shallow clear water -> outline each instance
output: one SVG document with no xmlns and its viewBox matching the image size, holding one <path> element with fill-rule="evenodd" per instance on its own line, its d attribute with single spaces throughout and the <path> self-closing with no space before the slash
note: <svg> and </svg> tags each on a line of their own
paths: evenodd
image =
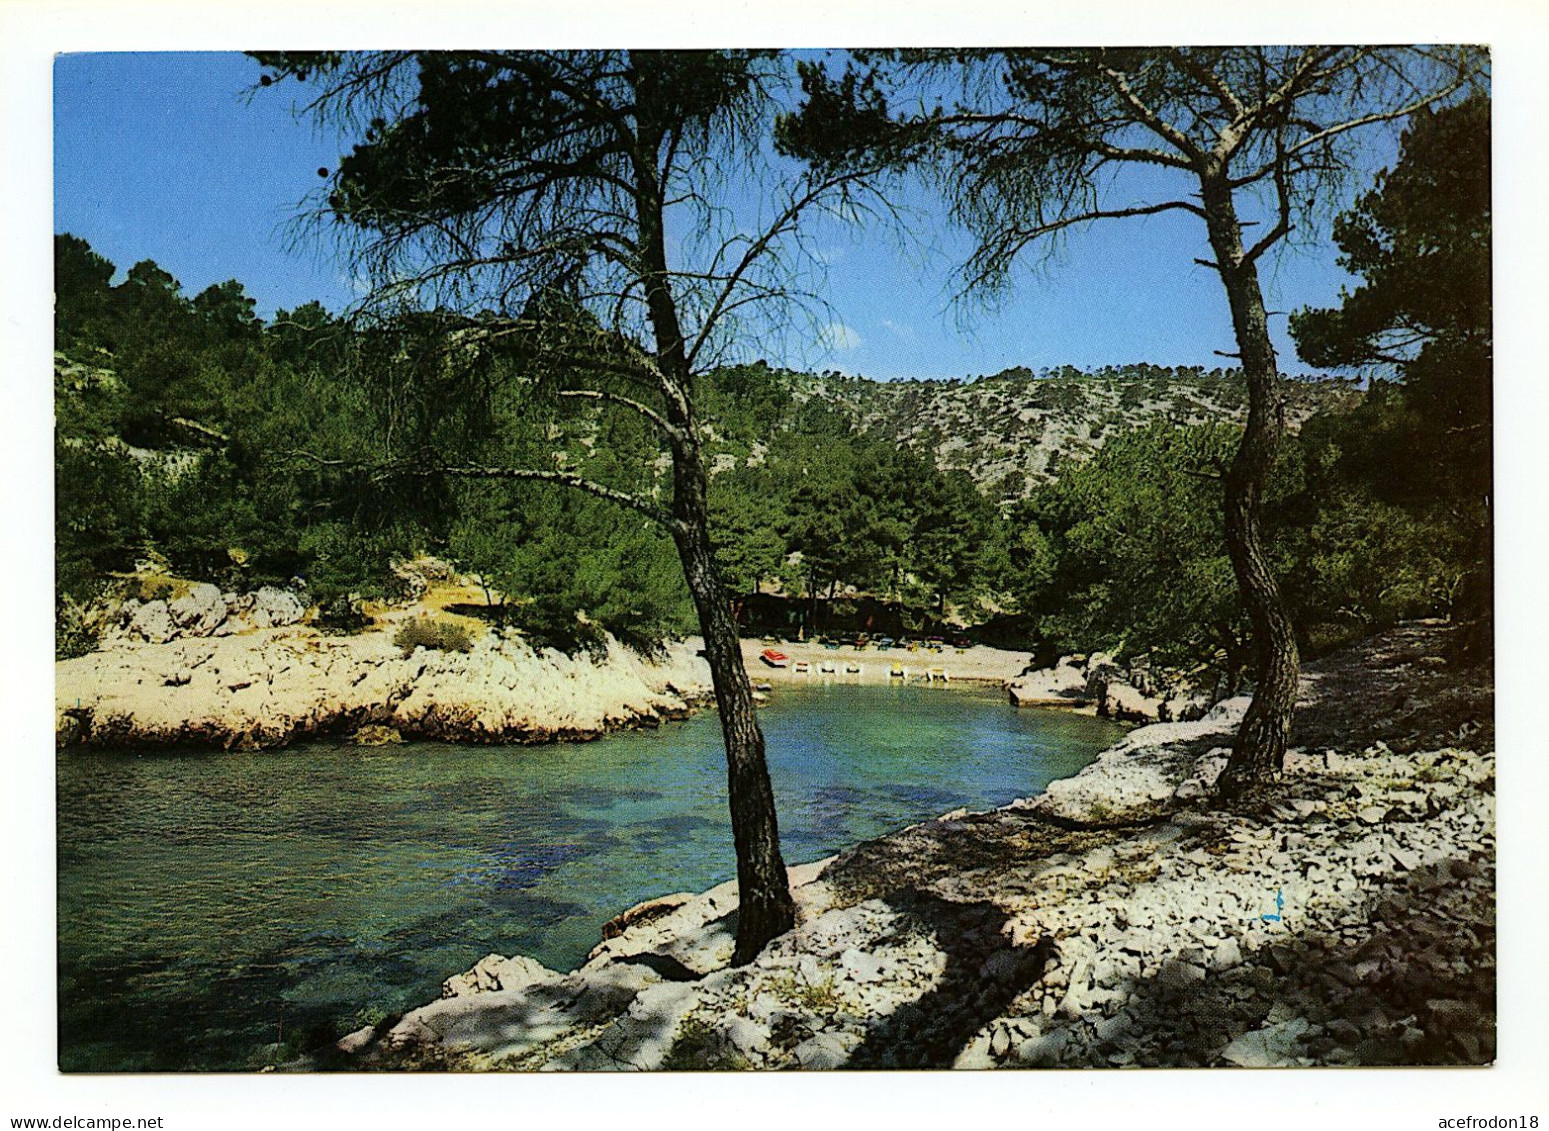
<svg viewBox="0 0 1549 1131">
<path fill-rule="evenodd" d="M 376 1018 L 368 1010 L 397 1012 L 435 997 L 441 981 L 490 953 L 525 953 L 561 971 L 576 966 L 599 938 L 600 924 L 633 903 L 671 891 L 703 889 L 734 876 L 718 722 L 708 711 L 684 723 L 577 744 L 491 748 L 416 742 L 368 750 L 320 741 L 273 752 L 144 754 L 103 751 L 62 753 L 58 765 L 60 1067 L 66 1070 L 250 1069 L 273 1059 L 278 1041 L 294 1049 Z M 1075 715 L 1011 709 L 999 693 L 844 686 L 780 690 L 762 713 L 787 862 L 803 862 L 960 805 L 982 808 L 1039 792 L 1052 780 L 1075 773 L 1120 734 L 1112 724 Z"/>
</svg>

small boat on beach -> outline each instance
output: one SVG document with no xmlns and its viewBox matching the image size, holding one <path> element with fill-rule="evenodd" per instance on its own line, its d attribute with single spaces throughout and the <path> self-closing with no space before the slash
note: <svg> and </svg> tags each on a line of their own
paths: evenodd
<svg viewBox="0 0 1549 1131">
<path fill-rule="evenodd" d="M 787 655 L 773 648 L 766 648 L 761 652 L 760 657 L 768 666 L 776 668 L 783 668 L 787 666 L 789 659 Z"/>
<path fill-rule="evenodd" d="M 810 674 L 810 662 L 806 660 L 799 660 L 795 662 L 794 671 L 797 674 Z"/>
</svg>

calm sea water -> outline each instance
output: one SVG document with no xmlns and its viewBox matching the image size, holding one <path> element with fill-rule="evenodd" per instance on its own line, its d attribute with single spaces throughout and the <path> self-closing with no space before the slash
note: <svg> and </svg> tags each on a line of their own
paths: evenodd
<svg viewBox="0 0 1549 1131">
<path fill-rule="evenodd" d="M 58 761 L 60 1067 L 67 1071 L 251 1069 L 272 1061 L 282 1041 L 290 1051 L 434 998 L 443 979 L 490 953 L 524 953 L 562 971 L 578 964 L 598 940 L 601 923 L 633 903 L 674 890 L 701 890 L 734 876 L 718 722 L 710 711 L 686 722 L 586 743 L 530 747 L 468 747 L 422 742 L 366 750 L 323 741 L 275 752 L 143 754 L 68 751 Z M 1053 779 L 1074 774 L 1121 733 L 1109 723 L 1068 714 L 1011 709 L 999 693 L 875 687 L 782 689 L 762 713 L 787 862 L 804 862 L 957 806 L 986 807 L 1039 792 Z"/>
</svg>

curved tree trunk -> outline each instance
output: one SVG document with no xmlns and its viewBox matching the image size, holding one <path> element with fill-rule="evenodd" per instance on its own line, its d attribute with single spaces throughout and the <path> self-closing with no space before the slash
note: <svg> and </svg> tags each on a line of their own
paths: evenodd
<svg viewBox="0 0 1549 1131">
<path fill-rule="evenodd" d="M 780 847 L 775 801 L 766 761 L 764 744 L 729 596 L 714 558 L 708 520 L 707 476 L 687 396 L 669 406 L 668 415 L 680 432 L 673 445 L 672 534 L 699 620 L 723 732 L 728 768 L 729 803 L 739 884 L 739 917 L 733 964 L 751 962 L 771 939 L 793 928 L 795 920 L 794 904 Z"/>
<path fill-rule="evenodd" d="M 730 600 L 714 557 L 709 531 L 708 483 L 691 396 L 692 377 L 667 266 L 660 185 L 655 179 L 653 161 L 662 139 L 645 137 L 636 165 L 639 182 L 638 212 L 644 297 L 656 342 L 656 357 L 667 383 L 665 413 L 672 426 L 672 534 L 698 616 L 721 721 L 728 766 L 729 802 L 739 885 L 739 915 L 733 965 L 750 963 L 770 940 L 794 927 L 795 911 L 780 847 L 775 802 L 760 728 Z"/>
<path fill-rule="evenodd" d="M 749 963 L 771 939 L 793 928 L 795 920 L 794 904 L 780 847 L 775 801 L 765 756 L 765 748 L 728 593 L 714 558 L 708 520 L 707 476 L 689 398 L 685 394 L 668 405 L 668 416 L 680 433 L 673 444 L 672 534 L 699 620 L 723 732 L 728 768 L 729 803 L 739 884 L 739 918 L 733 964 Z"/>
<path fill-rule="evenodd" d="M 780 848 L 775 802 L 765 757 L 765 745 L 726 592 L 710 550 L 708 530 L 703 518 L 682 505 L 684 492 L 678 491 L 676 543 L 699 618 L 722 726 L 727 757 L 729 798 L 739 885 L 739 917 L 733 965 L 751 962 L 770 940 L 795 926 L 794 905 Z"/>
<path fill-rule="evenodd" d="M 1261 530 L 1262 497 L 1285 426 L 1285 405 L 1256 266 L 1244 257 L 1240 225 L 1224 173 L 1201 178 L 1209 235 L 1229 302 L 1249 395 L 1249 412 L 1242 440 L 1225 480 L 1225 533 L 1228 552 L 1253 631 L 1256 686 L 1252 702 L 1234 741 L 1231 756 L 1218 784 L 1221 795 L 1232 799 L 1248 787 L 1278 775 L 1282 770 L 1299 682 L 1299 658 L 1290 617 L 1265 553 Z"/>
</svg>

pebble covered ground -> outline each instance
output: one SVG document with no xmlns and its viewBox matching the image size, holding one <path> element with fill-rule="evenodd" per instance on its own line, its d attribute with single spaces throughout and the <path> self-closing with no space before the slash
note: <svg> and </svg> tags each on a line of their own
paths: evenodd
<svg viewBox="0 0 1549 1131">
<path fill-rule="evenodd" d="M 1488 668 L 1453 664 L 1446 625 L 1407 625 L 1308 667 L 1284 779 L 1228 811 L 1210 793 L 1243 704 L 1229 701 L 1198 722 L 1149 726 L 1047 795 L 983 814 L 954 813 L 858 846 L 831 860 L 793 870 L 800 924 L 741 969 L 728 966 L 735 925 L 735 885 L 643 904 L 613 923 L 584 967 L 565 976 L 525 959 L 493 956 L 448 982 L 442 1000 L 347 1038 L 319 1064 L 515 1069 L 1140 1067 L 1483 1064 L 1493 1060 L 1495 1006 L 1493 693 Z"/>
</svg>

